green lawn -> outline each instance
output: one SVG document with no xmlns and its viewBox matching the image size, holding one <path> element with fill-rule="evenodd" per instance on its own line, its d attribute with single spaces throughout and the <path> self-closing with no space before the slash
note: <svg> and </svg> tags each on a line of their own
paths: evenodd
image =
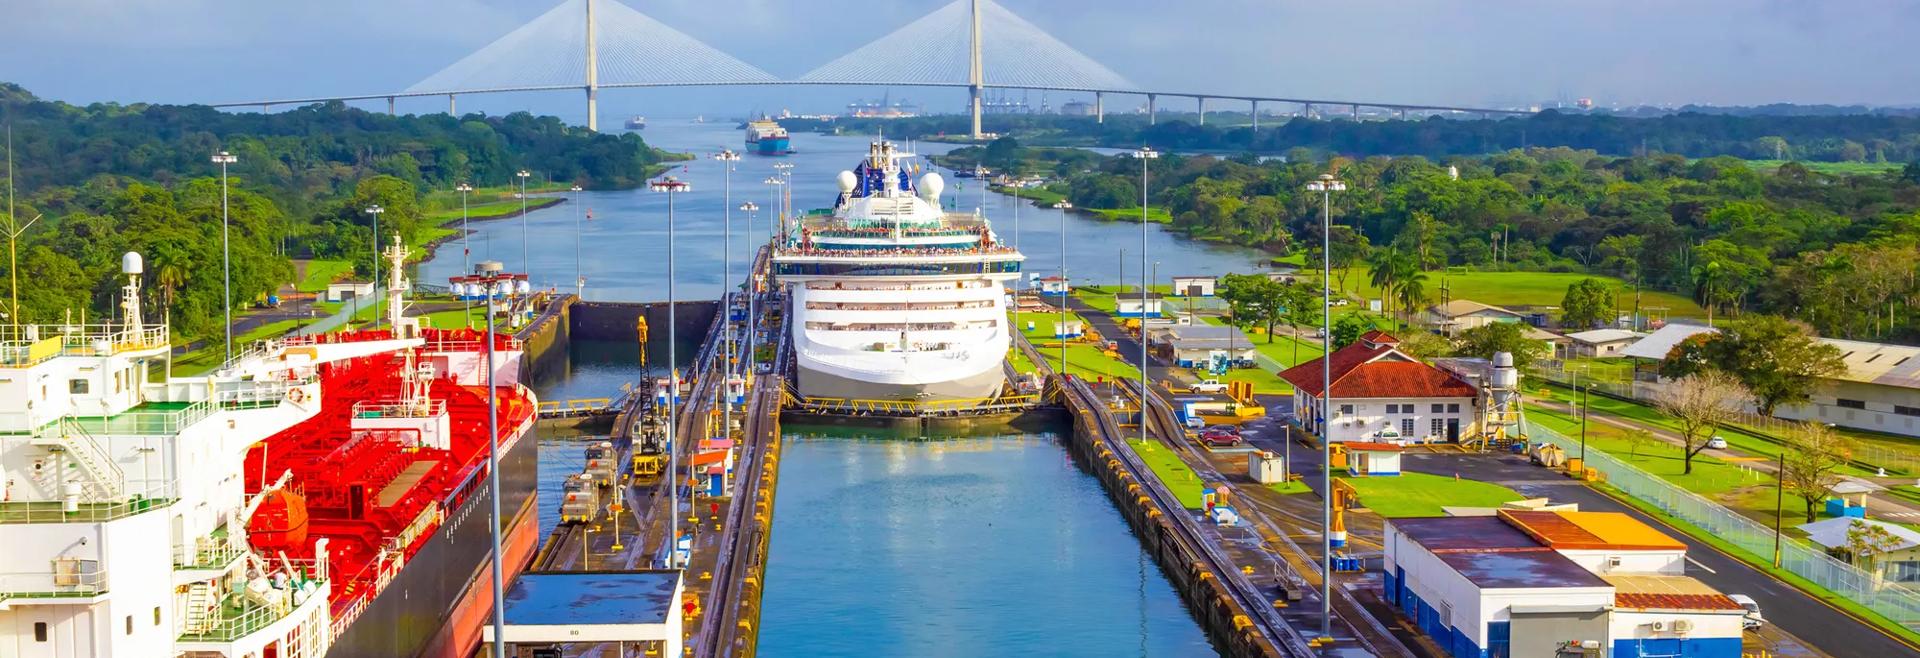
<svg viewBox="0 0 1920 658">
<path fill-rule="evenodd" d="M 296 291 L 310 293 L 319 293 L 324 292 L 328 284 L 340 280 L 352 271 L 352 266 L 348 261 L 337 260 L 315 259 L 307 262 L 304 277 L 295 285 Z"/>
<path fill-rule="evenodd" d="M 1311 489 L 1304 481 L 1298 480 L 1291 480 L 1282 482 L 1263 485 L 1267 488 L 1278 493 L 1288 495 L 1312 492 Z"/>
<path fill-rule="evenodd" d="M 1035 205 L 1051 209 L 1052 205 L 1066 199 L 1066 195 L 1043 188 L 1026 188 L 1016 189 L 997 185 L 993 190 L 1003 194 L 1010 194 L 1033 201 Z"/>
<path fill-rule="evenodd" d="M 1120 209 L 1096 209 L 1084 208 L 1080 209 L 1101 219 L 1109 221 L 1116 221 L 1138 222 L 1142 214 L 1139 207 Z M 1147 213 L 1148 220 L 1153 223 L 1171 223 L 1171 216 L 1165 207 L 1149 206 Z"/>
<path fill-rule="evenodd" d="M 1089 285 L 1074 287 L 1072 294 L 1093 308 L 1111 315 L 1117 311 L 1117 303 L 1116 294 L 1122 295 L 1131 294 L 1137 296 L 1139 288 L 1133 285 Z M 1149 291 L 1165 295 L 1170 293 L 1170 285 L 1149 285 Z"/>
<path fill-rule="evenodd" d="M 1130 439 L 1123 442 L 1143 460 L 1162 483 L 1173 493 L 1183 506 L 1189 509 L 1202 509 L 1204 505 L 1202 495 L 1203 483 L 1200 477 L 1170 449 L 1156 442 L 1142 442 Z"/>
<path fill-rule="evenodd" d="M 1066 357 L 1067 363 L 1066 372 L 1088 379 L 1139 378 L 1139 370 L 1120 358 L 1106 356 L 1102 347 L 1090 343 L 1074 341 L 1068 343 Z M 1053 337 L 1054 324 L 1059 318 L 1059 313 L 1041 312 L 1024 312 L 1014 314 L 1015 327 L 1026 335 L 1045 360 L 1057 371 L 1061 370 L 1059 343 Z M 1015 350 L 1015 365 L 1018 369 L 1027 360 Z M 1068 321 L 1080 319 L 1077 314 L 1068 313 Z M 1034 326 L 1030 331 L 1026 326 L 1030 320 Z"/>
<path fill-rule="evenodd" d="M 1592 416 L 1604 414 L 1641 424 L 1657 427 L 1678 433 L 1678 422 L 1649 405 L 1621 400 L 1605 396 L 1588 394 L 1586 403 L 1590 412 L 1589 433 L 1593 432 Z M 1771 460 L 1777 459 L 1782 447 L 1742 427 L 1729 426 L 1716 433 L 1727 440 L 1731 450 L 1747 455 Z M 1530 391 L 1536 395 L 1546 393 L 1548 398 L 1567 404 L 1578 404 L 1578 395 L 1569 388 L 1552 385 Z M 1875 474 L 1849 465 L 1841 471 L 1847 475 L 1870 476 Z M 1617 451 L 1607 449 L 1611 454 Z"/>
<path fill-rule="evenodd" d="M 1891 162 L 1820 162 L 1798 161 L 1801 165 L 1814 172 L 1833 175 L 1865 175 L 1878 174 L 1901 170 L 1905 163 Z M 1746 161 L 1749 166 L 1757 170 L 1766 171 L 1775 170 L 1789 161 L 1764 159 Z"/>
<path fill-rule="evenodd" d="M 1437 301 L 1439 287 L 1443 281 L 1449 286 L 1452 299 L 1474 301 L 1497 306 L 1558 306 L 1563 300 L 1568 286 L 1585 278 L 1595 278 L 1614 287 L 1621 312 L 1631 312 L 1634 306 L 1634 294 L 1630 284 L 1615 278 L 1597 274 L 1534 272 L 1492 272 L 1455 270 L 1447 272 L 1432 271 L 1426 272 L 1428 293 Z M 1641 312 L 1658 317 L 1705 317 L 1706 311 L 1686 296 L 1661 291 L 1643 290 L 1641 294 Z M 1380 292 L 1369 284 L 1365 266 L 1348 269 L 1346 293 L 1366 299 L 1377 298 Z M 1341 279 L 1336 272 L 1335 286 Z M 1651 310 L 1665 307 L 1665 311 Z"/>
<path fill-rule="evenodd" d="M 467 210 L 468 218 L 494 218 L 517 215 L 522 207 L 521 201 L 517 199 L 504 200 L 470 204 Z M 457 223 L 462 217 L 462 210 L 457 203 L 453 207 L 428 212 L 425 217 L 428 223 L 435 224 Z M 561 203 L 565 199 L 556 197 L 541 197 L 527 199 L 527 207 L 530 211 Z"/>
<path fill-rule="evenodd" d="M 212 370 L 223 363 L 225 358 L 224 337 L 219 336 L 209 339 L 203 348 L 190 351 L 174 358 L 172 367 L 174 376 L 189 376 L 201 374 Z M 277 337 L 296 329 L 302 322 L 297 320 L 281 320 L 262 325 L 235 337 L 233 342 L 235 353 L 244 351 L 246 346 L 256 341 Z"/>
<path fill-rule="evenodd" d="M 1496 484 L 1413 472 L 1403 472 L 1400 476 L 1384 477 L 1347 477 L 1341 478 L 1353 486 L 1359 495 L 1360 504 L 1375 513 L 1387 518 L 1444 516 L 1442 505 L 1460 507 L 1494 507 L 1507 502 L 1520 500 L 1524 497 L 1512 490 Z"/>
<path fill-rule="evenodd" d="M 418 316 L 426 320 L 426 324 L 434 328 L 449 329 L 482 326 L 485 321 L 483 307 L 475 307 L 471 309 L 455 308 L 436 311 Z"/>
</svg>

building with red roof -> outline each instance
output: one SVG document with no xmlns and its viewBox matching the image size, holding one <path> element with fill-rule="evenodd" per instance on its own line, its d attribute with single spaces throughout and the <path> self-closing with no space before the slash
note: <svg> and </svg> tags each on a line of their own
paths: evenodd
<svg viewBox="0 0 1920 658">
<path fill-rule="evenodd" d="M 1321 431 L 1324 403 L 1322 358 L 1305 362 L 1278 374 L 1295 388 L 1293 408 L 1296 422 L 1311 432 L 1327 435 L 1333 442 L 1370 441 L 1397 443 L 1458 440 L 1478 433 L 1477 388 L 1449 371 L 1430 365 L 1398 349 L 1399 339 L 1376 329 L 1328 356 L 1334 409 L 1330 431 Z"/>
</svg>

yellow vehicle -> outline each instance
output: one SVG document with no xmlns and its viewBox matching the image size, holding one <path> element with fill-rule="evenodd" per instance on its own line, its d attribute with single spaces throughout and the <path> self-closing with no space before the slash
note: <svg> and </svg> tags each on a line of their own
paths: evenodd
<svg viewBox="0 0 1920 658">
<path fill-rule="evenodd" d="M 656 482 L 664 469 L 664 456 L 660 454 L 635 454 L 632 460 L 632 469 L 631 474 L 636 484 L 650 484 Z"/>
</svg>

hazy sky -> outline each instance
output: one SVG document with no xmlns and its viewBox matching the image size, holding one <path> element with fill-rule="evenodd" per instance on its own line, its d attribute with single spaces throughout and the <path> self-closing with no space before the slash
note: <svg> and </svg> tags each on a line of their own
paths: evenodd
<svg viewBox="0 0 1920 658">
<path fill-rule="evenodd" d="M 1590 96 L 1601 104 L 1678 103 L 1753 104 L 1769 102 L 1903 104 L 1920 103 L 1920 61 L 1909 45 L 1920 29 L 1920 3 L 1909 0 L 1315 0 L 1000 0 L 1001 4 L 1144 87 L 1470 105 L 1527 103 Z M 198 102 L 395 91 L 412 84 L 555 6 L 555 0 L 8 0 L 1 6 L 0 79 L 18 82 L 42 96 L 75 102 L 120 101 Z M 942 0 L 629 0 L 628 5 L 778 76 L 797 76 L 947 3 Z M 637 112 L 663 116 L 789 106 L 797 110 L 828 110 L 878 90 L 761 88 L 723 91 L 611 91 L 603 95 L 603 118 Z M 580 115 L 577 95 L 462 97 L 461 110 L 530 110 Z M 896 89 L 939 109 L 958 109 L 963 97 L 958 90 Z M 441 100 L 402 101 L 402 111 L 445 111 Z M 1138 103 L 1133 99 L 1110 99 L 1109 110 Z M 1191 101 L 1170 101 L 1166 107 L 1188 110 Z"/>
</svg>

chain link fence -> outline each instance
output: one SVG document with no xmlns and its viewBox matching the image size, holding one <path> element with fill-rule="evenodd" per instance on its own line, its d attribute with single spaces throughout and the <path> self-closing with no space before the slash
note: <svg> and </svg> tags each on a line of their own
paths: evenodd
<svg viewBox="0 0 1920 658">
<path fill-rule="evenodd" d="M 1585 449 L 1588 466 L 1600 472 L 1608 483 L 1635 498 L 1649 504 L 1709 534 L 1762 558 L 1773 555 L 1775 538 L 1773 529 L 1590 446 Z M 1781 542 L 1780 566 L 1787 571 L 1860 604 L 1889 619 L 1910 628 L 1920 628 L 1920 592 L 1884 579 L 1827 555 L 1821 548 L 1788 538 Z M 1572 453 L 1580 449 L 1577 441 L 1536 424 L 1528 427 L 1530 438 L 1550 442 Z"/>
</svg>

